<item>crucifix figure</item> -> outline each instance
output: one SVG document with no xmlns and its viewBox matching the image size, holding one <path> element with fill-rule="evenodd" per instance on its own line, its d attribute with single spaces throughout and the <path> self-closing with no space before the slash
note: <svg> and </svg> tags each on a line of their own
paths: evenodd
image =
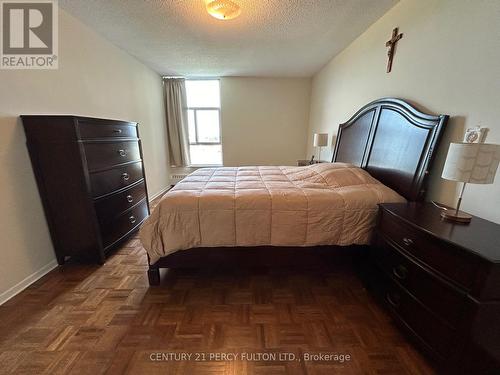
<svg viewBox="0 0 500 375">
<path fill-rule="evenodd" d="M 387 73 L 391 72 L 394 53 L 396 44 L 403 36 L 403 34 L 402 33 L 398 34 L 398 28 L 394 28 L 392 34 L 392 39 L 386 42 L 386 47 L 389 47 L 388 54 L 387 52 L 388 58 L 387 69 Z"/>
</svg>

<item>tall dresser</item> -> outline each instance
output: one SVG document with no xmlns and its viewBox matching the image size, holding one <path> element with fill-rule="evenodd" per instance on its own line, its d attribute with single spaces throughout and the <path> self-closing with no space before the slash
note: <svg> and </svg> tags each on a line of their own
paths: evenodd
<svg viewBox="0 0 500 375">
<path fill-rule="evenodd" d="M 21 116 L 26 134 L 27 145 L 53 243 L 58 263 L 63 264 L 68 256 L 74 256 L 99 263 L 103 263 L 107 254 L 120 242 L 136 231 L 149 214 L 148 196 L 142 158 L 141 142 L 139 137 L 137 123 L 75 116 L 28 116 Z"/>
</svg>

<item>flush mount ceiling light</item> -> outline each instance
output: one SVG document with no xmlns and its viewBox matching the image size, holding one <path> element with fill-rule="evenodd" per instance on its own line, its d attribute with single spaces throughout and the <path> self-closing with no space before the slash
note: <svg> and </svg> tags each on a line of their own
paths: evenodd
<svg viewBox="0 0 500 375">
<path fill-rule="evenodd" d="M 230 0 L 209 0 L 206 7 L 208 13 L 215 18 L 223 20 L 228 20 L 233 19 L 239 16 L 241 12 L 239 5 L 234 2 Z"/>
</svg>

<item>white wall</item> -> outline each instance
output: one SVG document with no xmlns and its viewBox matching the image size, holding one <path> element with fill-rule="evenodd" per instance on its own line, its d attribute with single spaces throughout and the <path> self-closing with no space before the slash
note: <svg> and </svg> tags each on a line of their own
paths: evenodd
<svg viewBox="0 0 500 375">
<path fill-rule="evenodd" d="M 168 185 L 167 157 L 165 135 L 165 125 L 162 88 L 160 76 L 121 50 L 109 43 L 63 10 L 59 8 L 59 69 L 54 71 L 0 71 L 0 219 L 0 236 L 2 243 L 0 270 L 0 303 L 24 285 L 55 265 L 55 257 L 25 143 L 25 136 L 18 115 L 23 114 L 73 114 L 136 121 L 140 123 L 139 128 L 142 137 L 148 186 L 151 197 L 162 190 Z"/>
<path fill-rule="evenodd" d="M 296 165 L 297 159 L 302 159 L 306 151 L 305 140 L 307 136 L 311 80 L 307 78 L 263 78 L 241 77 L 229 77 L 221 79 L 221 119 L 223 150 L 223 162 L 225 166 L 256 165 Z"/>
<path fill-rule="evenodd" d="M 500 143 L 500 21 L 500 2 L 492 0 L 402 0 L 341 53 L 334 58 L 313 77 L 308 146 L 313 132 L 322 131 L 336 134 L 338 124 L 346 121 L 363 105 L 375 99 L 389 96 L 403 98 L 415 103 L 425 111 L 452 115 L 433 168 L 428 198 L 454 205 L 457 194 L 457 184 L 440 178 L 448 147 L 449 141 L 461 141 L 465 128 L 479 124 L 490 129 L 487 142 Z M 463 209 L 469 212 L 500 223 L 500 177 L 498 172 L 495 185 L 468 185 L 464 196 Z M 387 49 L 385 45 L 394 27 L 399 27 L 404 36 L 397 46 L 392 73 L 386 75 Z"/>
</svg>

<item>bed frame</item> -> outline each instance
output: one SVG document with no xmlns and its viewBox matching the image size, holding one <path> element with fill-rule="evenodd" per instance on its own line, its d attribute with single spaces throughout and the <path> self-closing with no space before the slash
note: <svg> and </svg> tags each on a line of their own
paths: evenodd
<svg viewBox="0 0 500 375">
<path fill-rule="evenodd" d="M 374 177 L 410 201 L 424 200 L 428 177 L 437 147 L 448 119 L 447 115 L 431 115 L 421 112 L 407 102 L 393 98 L 383 98 L 367 104 L 358 111 L 346 122 L 339 126 L 332 162 L 344 162 L 354 164 L 366 170 Z M 176 252 L 160 259 L 153 264 L 149 264 L 148 277 L 150 285 L 157 285 L 160 281 L 160 268 L 191 268 L 232 265 L 257 266 L 289 266 L 314 264 L 332 254 L 355 253 L 360 250 L 360 246 L 277 247 L 270 246 L 258 247 L 230 247 L 194 248 Z"/>
</svg>

